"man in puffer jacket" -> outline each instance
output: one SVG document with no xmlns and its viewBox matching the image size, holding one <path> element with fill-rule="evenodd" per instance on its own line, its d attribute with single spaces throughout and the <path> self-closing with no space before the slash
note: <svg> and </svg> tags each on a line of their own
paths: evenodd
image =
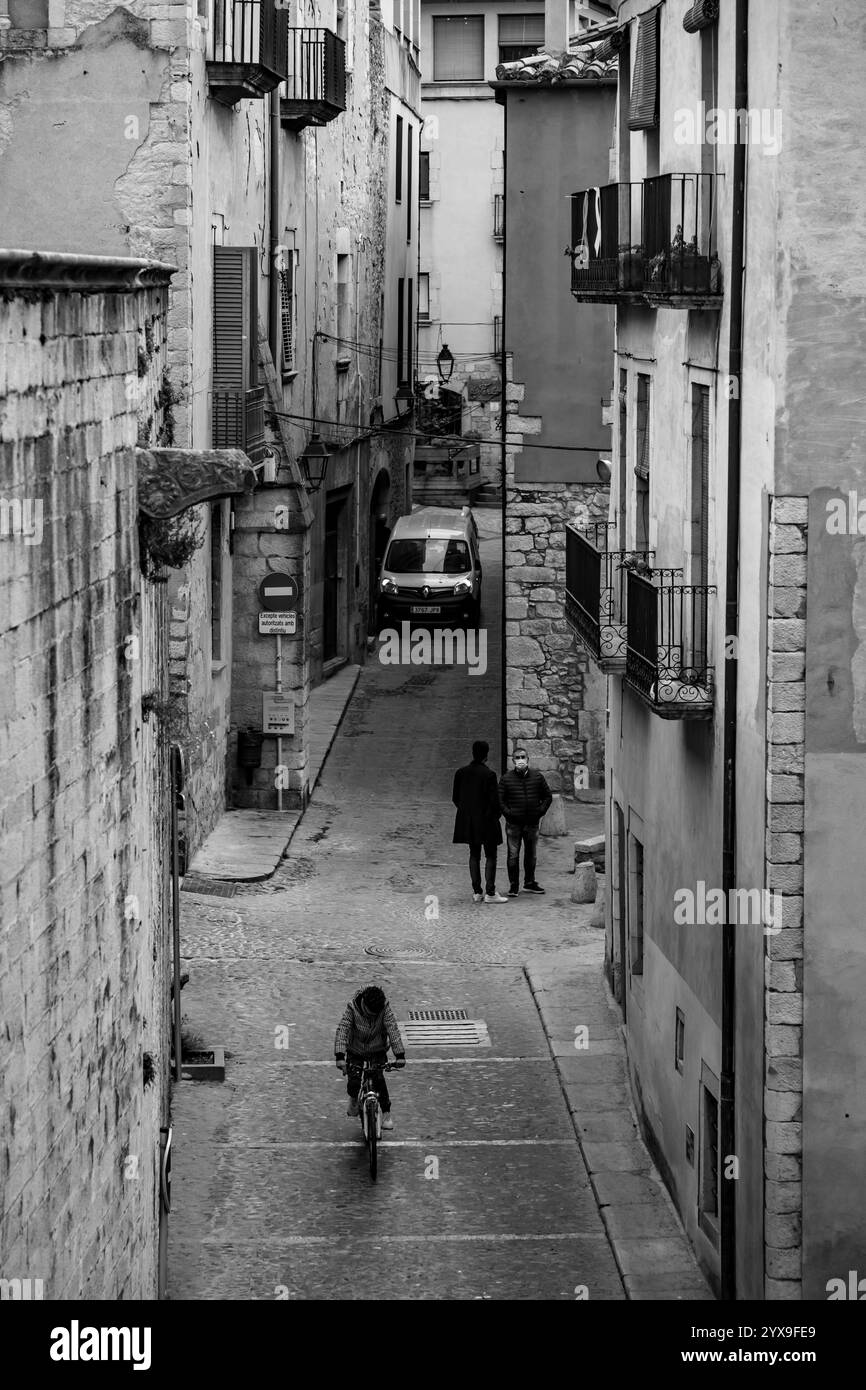
<svg viewBox="0 0 866 1390">
<path fill-rule="evenodd" d="M 519 858 L 522 843 L 524 853 L 524 891 L 539 894 L 545 891 L 535 880 L 537 844 L 540 822 L 552 803 L 552 794 L 542 773 L 529 767 L 526 749 L 516 747 L 513 754 L 513 769 L 503 774 L 499 784 L 499 797 L 506 823 L 507 865 L 510 884 L 508 897 L 516 897 L 519 893 Z"/>
<path fill-rule="evenodd" d="M 349 1076 L 347 1088 L 349 1099 L 347 1115 L 357 1117 L 359 1113 L 357 1099 L 361 1084 L 360 1074 L 349 1075 L 349 1068 L 359 1066 L 365 1061 L 378 1065 L 385 1065 L 389 1042 L 398 1066 L 405 1066 L 405 1053 L 397 1022 L 383 991 L 373 984 L 358 991 L 348 1004 L 338 1024 L 335 1036 L 335 1056 L 338 1069 Z M 393 1129 L 390 1098 L 383 1072 L 374 1077 L 383 1116 L 382 1129 Z"/>
</svg>

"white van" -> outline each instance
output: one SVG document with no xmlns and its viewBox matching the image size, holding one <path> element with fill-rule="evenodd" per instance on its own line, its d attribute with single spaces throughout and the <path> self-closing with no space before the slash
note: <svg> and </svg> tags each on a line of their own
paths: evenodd
<svg viewBox="0 0 866 1390">
<path fill-rule="evenodd" d="M 405 620 L 417 625 L 443 625 L 477 627 L 480 619 L 482 572 L 476 522 L 468 506 L 459 510 L 425 507 L 398 519 L 391 533 L 380 576 L 378 590 L 378 628 L 397 627 Z"/>
</svg>

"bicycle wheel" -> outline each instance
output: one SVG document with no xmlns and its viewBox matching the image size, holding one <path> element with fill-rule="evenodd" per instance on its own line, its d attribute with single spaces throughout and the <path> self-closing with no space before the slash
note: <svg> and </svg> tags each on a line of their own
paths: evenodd
<svg viewBox="0 0 866 1390">
<path fill-rule="evenodd" d="M 369 1163 L 371 1180 L 375 1181 L 377 1176 L 377 1148 L 378 1144 L 377 1133 L 378 1126 L 377 1117 L 378 1104 L 374 1099 L 367 1103 L 366 1116 L 367 1141 L 369 1154 Z"/>
</svg>

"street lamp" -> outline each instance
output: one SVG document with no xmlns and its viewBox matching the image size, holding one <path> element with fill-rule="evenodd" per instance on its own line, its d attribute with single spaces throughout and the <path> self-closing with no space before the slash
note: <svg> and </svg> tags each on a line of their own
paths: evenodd
<svg viewBox="0 0 866 1390">
<path fill-rule="evenodd" d="M 319 432 L 314 431 L 298 461 L 302 468 L 308 492 L 315 493 L 320 489 L 325 477 L 329 460 L 331 455 Z"/>
<path fill-rule="evenodd" d="M 447 383 L 451 378 L 454 367 L 454 358 L 447 345 L 448 344 L 444 344 L 437 357 L 437 368 L 440 380 L 443 385 Z"/>
<path fill-rule="evenodd" d="M 403 380 L 399 385 L 394 399 L 398 417 L 403 418 L 411 412 L 415 403 L 415 398 L 411 388 L 407 381 Z"/>
</svg>

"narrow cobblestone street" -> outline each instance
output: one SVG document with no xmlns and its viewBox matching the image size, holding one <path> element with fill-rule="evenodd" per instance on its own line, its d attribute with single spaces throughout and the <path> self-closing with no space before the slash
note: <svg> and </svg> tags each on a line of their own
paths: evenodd
<svg viewBox="0 0 866 1390">
<path fill-rule="evenodd" d="M 274 878 L 242 887 L 229 901 L 183 893 L 182 949 L 192 977 L 183 994 L 185 1032 L 197 1042 L 227 1048 L 226 1083 L 183 1083 L 174 1091 L 175 1160 L 169 1279 L 172 1298 L 622 1299 L 626 1293 L 569 1112 L 563 1079 L 574 1060 L 555 1065 L 553 1053 L 572 1049 L 575 1023 L 590 1021 L 594 1054 L 617 1050 L 615 1015 L 605 1007 L 601 977 L 603 932 L 589 925 L 595 910 L 570 903 L 571 838 L 541 838 L 538 868 L 547 896 L 478 907 L 472 902 L 464 847 L 451 846 L 453 769 L 469 759 L 472 738 L 486 737 L 498 771 L 499 709 L 499 517 L 481 512 L 489 664 L 485 676 L 470 676 L 466 668 L 383 667 L 372 659 L 363 671 L 314 797 Z M 346 1118 L 344 1083 L 332 1064 L 335 1021 L 355 988 L 375 979 L 384 986 L 401 1021 L 411 1009 L 458 1008 L 487 1025 L 491 1046 L 409 1048 L 406 1071 L 390 1075 L 396 1130 L 382 1149 L 379 1182 L 370 1184 L 358 1124 Z M 638 1169 L 644 1176 L 615 1172 L 613 1202 L 639 1203 L 652 1222 L 634 1233 L 666 1235 L 637 1267 L 652 1285 L 689 1290 L 655 1296 L 700 1298 L 706 1292 L 641 1154 L 634 1164 L 610 1154 L 627 1145 L 607 1142 L 604 1167 Z M 552 981 L 543 964 L 554 952 L 591 961 L 591 997 L 574 994 L 580 1017 L 555 1012 L 551 1025 L 566 1045 L 550 1044 L 536 999 Z M 584 1132 L 590 1140 L 626 1140 L 635 1133 L 621 1091 L 598 1101 L 602 1132 Z M 584 1056 L 580 1080 L 591 1100 L 613 1080 L 622 1088 L 621 1061 L 614 1055 Z M 570 807 L 591 826 L 600 819 L 600 807 Z M 498 882 L 506 887 L 503 855 Z"/>
</svg>

